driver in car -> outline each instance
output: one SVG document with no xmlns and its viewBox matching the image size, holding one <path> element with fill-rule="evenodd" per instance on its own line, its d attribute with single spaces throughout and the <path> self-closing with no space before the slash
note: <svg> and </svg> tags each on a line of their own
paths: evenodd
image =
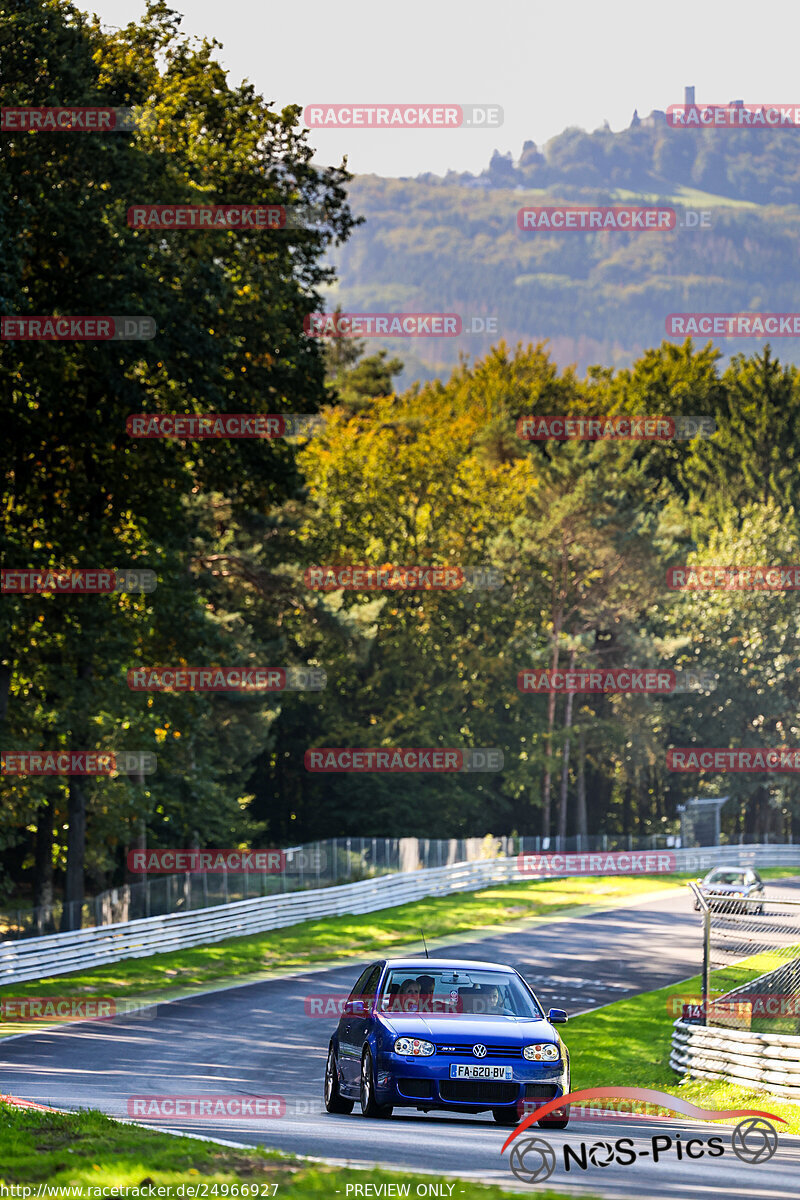
<svg viewBox="0 0 800 1200">
<path fill-rule="evenodd" d="M 429 975 L 421 975 L 416 979 L 420 986 L 420 1011 L 425 1012 L 431 1012 L 433 1009 L 433 999 L 435 984 L 434 978 Z"/>
<path fill-rule="evenodd" d="M 483 996 L 486 1007 L 485 1012 L 490 1015 L 495 1014 L 508 1015 L 508 1011 L 503 1002 L 500 989 L 497 985 L 491 985 L 485 991 Z"/>
</svg>

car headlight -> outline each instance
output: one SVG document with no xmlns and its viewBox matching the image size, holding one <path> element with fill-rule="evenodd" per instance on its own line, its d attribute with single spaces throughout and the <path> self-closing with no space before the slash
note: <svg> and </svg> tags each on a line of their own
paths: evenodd
<svg viewBox="0 0 800 1200">
<path fill-rule="evenodd" d="M 533 1061 L 557 1061 L 560 1057 L 560 1048 L 555 1044 L 551 1043 L 537 1044 L 526 1045 L 523 1051 L 523 1055 L 526 1060 Z"/>
<path fill-rule="evenodd" d="M 396 1039 L 394 1045 L 394 1052 L 398 1054 L 418 1056 L 429 1056 L 435 1054 L 435 1046 L 431 1043 L 424 1040 L 403 1037 Z"/>
</svg>

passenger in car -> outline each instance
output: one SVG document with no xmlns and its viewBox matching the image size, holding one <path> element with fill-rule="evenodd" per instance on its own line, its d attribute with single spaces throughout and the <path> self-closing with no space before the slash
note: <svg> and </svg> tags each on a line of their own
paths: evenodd
<svg viewBox="0 0 800 1200">
<path fill-rule="evenodd" d="M 416 1012 L 420 1010 L 420 1002 L 421 988 L 418 980 L 414 978 L 404 980 L 399 989 L 396 999 L 397 1003 L 397 1007 L 400 1011 L 411 1012 Z"/>
</svg>

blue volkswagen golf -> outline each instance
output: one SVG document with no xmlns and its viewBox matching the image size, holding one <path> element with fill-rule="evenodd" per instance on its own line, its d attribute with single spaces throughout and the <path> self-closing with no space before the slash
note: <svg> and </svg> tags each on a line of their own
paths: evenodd
<svg viewBox="0 0 800 1200">
<path fill-rule="evenodd" d="M 351 992 L 329 1045 L 324 1084 L 325 1107 L 329 1113 L 351 1113 L 357 1099 L 364 1117 L 390 1117 L 394 1107 L 474 1113 L 490 1110 L 500 1125 L 516 1125 L 523 1111 L 567 1093 L 570 1088 L 569 1054 L 554 1025 L 568 1021 L 565 1011 L 551 1008 L 547 1015 L 529 986 L 514 968 L 487 962 L 423 958 L 376 961 L 363 971 Z M 539 1124 L 565 1129 L 569 1119 L 569 1106 L 554 1111 Z"/>
</svg>

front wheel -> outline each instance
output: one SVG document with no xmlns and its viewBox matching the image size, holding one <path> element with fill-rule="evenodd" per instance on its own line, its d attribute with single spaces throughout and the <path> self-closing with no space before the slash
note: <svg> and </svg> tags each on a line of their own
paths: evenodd
<svg viewBox="0 0 800 1200">
<path fill-rule="evenodd" d="M 377 1103 L 375 1097 L 372 1057 L 369 1048 L 365 1046 L 362 1057 L 360 1096 L 360 1102 L 362 1115 L 369 1118 L 387 1118 L 391 1116 L 393 1111 L 392 1106 L 382 1106 Z"/>
<path fill-rule="evenodd" d="M 569 1105 L 567 1108 L 567 1116 L 563 1119 L 555 1121 L 549 1121 L 547 1120 L 538 1122 L 539 1128 L 549 1129 L 562 1130 L 567 1128 L 569 1123 Z"/>
<path fill-rule="evenodd" d="M 348 1114 L 352 1112 L 354 1105 L 354 1101 L 343 1098 L 340 1094 L 338 1084 L 338 1073 L 334 1048 L 330 1046 L 326 1067 L 324 1083 L 324 1100 L 326 1111 L 330 1113 L 341 1114 Z"/>
</svg>

